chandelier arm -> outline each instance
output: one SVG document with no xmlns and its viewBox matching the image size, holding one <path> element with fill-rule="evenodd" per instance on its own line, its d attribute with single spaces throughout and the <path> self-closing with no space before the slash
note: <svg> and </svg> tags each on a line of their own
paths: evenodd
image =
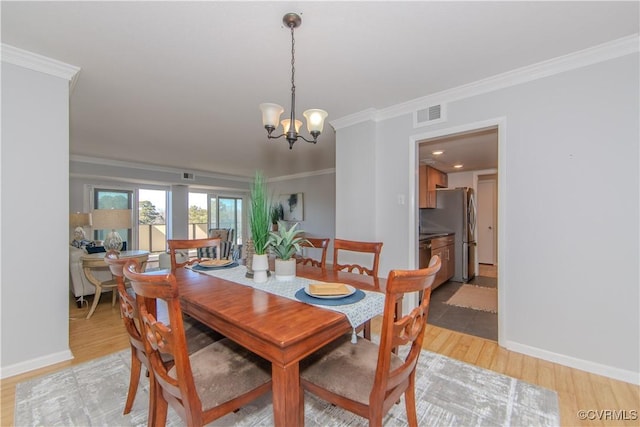
<svg viewBox="0 0 640 427">
<path fill-rule="evenodd" d="M 315 138 L 312 140 L 310 140 L 304 137 L 303 135 L 299 134 L 298 133 L 298 138 L 300 138 L 309 143 L 317 144 L 317 137 L 313 137 Z"/>
<path fill-rule="evenodd" d="M 286 136 L 286 134 L 284 133 L 281 134 L 276 136 L 274 136 L 270 134 L 268 134 L 268 139 L 278 139 L 284 136 Z"/>
</svg>

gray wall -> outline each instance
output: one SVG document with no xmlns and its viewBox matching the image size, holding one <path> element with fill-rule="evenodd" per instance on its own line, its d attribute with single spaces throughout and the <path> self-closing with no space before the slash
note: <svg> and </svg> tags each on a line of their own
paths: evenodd
<svg viewBox="0 0 640 427">
<path fill-rule="evenodd" d="M 6 63 L 3 51 L 2 74 L 1 221 L 1 331 L 2 343 L 1 350 L 2 378 L 72 358 L 68 343 L 69 266 L 68 167 L 69 80 Z"/>
<path fill-rule="evenodd" d="M 375 226 L 371 227 L 367 218 L 368 238 L 385 241 L 380 273 L 385 276 L 389 269 L 415 267 L 416 213 L 416 141 L 438 134 L 452 133 L 466 126 L 496 124 L 500 125 L 499 168 L 499 302 L 500 344 L 516 351 L 631 382 L 638 382 L 640 356 L 639 257 L 639 148 L 638 54 L 636 45 L 635 53 L 552 74 L 545 77 L 463 97 L 459 94 L 448 103 L 444 94 L 440 100 L 448 105 L 447 121 L 428 128 L 414 128 L 411 113 L 396 115 L 387 119 L 374 116 L 371 121 L 337 128 L 337 158 L 350 157 L 350 164 L 337 164 L 336 188 L 348 188 L 352 195 L 369 197 L 375 184 Z M 348 220 L 356 211 L 359 217 L 369 208 L 363 198 L 343 196 L 337 201 L 336 230 L 345 230 L 352 225 Z M 371 176 L 372 158 L 352 156 L 353 147 L 375 152 L 375 180 L 348 180 L 351 175 Z M 409 203 L 400 206 L 397 199 L 404 193 Z M 354 232 L 362 233 L 362 227 L 356 223 Z"/>
<path fill-rule="evenodd" d="M 270 193 L 276 198 L 282 194 L 303 193 L 304 211 L 304 217 L 299 226 L 309 236 L 330 238 L 332 243 L 335 235 L 335 208 L 336 204 L 335 174 L 334 170 L 328 170 L 304 176 L 285 177 L 272 179 L 268 184 Z M 330 244 L 327 257 L 327 262 L 332 261 L 332 244 Z"/>
</svg>

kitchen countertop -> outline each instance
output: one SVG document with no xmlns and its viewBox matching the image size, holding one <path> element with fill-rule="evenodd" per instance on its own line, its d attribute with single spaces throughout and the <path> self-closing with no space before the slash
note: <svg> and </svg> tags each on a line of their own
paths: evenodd
<svg viewBox="0 0 640 427">
<path fill-rule="evenodd" d="M 443 237 L 453 235 L 456 233 L 443 231 L 444 232 L 432 232 L 420 233 L 419 235 L 419 239 L 420 241 L 425 240 L 429 240 L 435 238 Z"/>
</svg>

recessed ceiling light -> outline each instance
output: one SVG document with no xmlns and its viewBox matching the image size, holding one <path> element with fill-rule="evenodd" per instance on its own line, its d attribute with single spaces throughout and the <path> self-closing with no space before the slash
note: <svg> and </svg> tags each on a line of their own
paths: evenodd
<svg viewBox="0 0 640 427">
<path fill-rule="evenodd" d="M 463 167 L 463 164 L 455 164 L 453 167 L 457 169 L 459 169 Z"/>
<path fill-rule="evenodd" d="M 442 154 L 445 152 L 441 150 L 436 150 L 438 151 L 433 151 L 432 154 L 433 155 L 437 156 Z"/>
</svg>

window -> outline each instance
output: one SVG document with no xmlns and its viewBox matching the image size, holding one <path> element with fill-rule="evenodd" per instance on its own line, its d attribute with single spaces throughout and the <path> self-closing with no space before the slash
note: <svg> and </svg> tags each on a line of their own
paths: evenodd
<svg viewBox="0 0 640 427">
<path fill-rule="evenodd" d="M 189 209 L 188 213 L 189 233 L 189 239 L 195 239 L 206 238 L 208 234 L 207 220 L 208 216 L 207 203 L 207 193 L 194 193 L 190 192 L 188 196 L 188 201 Z"/>
<path fill-rule="evenodd" d="M 209 193 L 201 193 L 189 192 L 189 238 L 203 238 L 207 237 L 209 228 L 231 228 L 235 230 L 236 244 L 241 246 L 243 233 L 242 218 L 242 197 L 234 196 L 225 196 Z"/>
<path fill-rule="evenodd" d="M 238 197 L 227 197 L 221 196 L 217 198 L 217 204 L 214 203 L 214 198 L 210 199 L 211 213 L 210 228 L 232 228 L 235 230 L 236 242 L 237 245 L 241 245 L 243 232 L 242 225 L 242 198 Z M 214 216 L 213 212 L 217 213 Z"/>
<path fill-rule="evenodd" d="M 163 190 L 139 189 L 138 192 L 138 248 L 142 250 L 146 250 L 152 253 L 159 252 L 163 252 L 166 250 L 167 232 L 166 222 L 167 214 L 167 191 Z"/>
</svg>

